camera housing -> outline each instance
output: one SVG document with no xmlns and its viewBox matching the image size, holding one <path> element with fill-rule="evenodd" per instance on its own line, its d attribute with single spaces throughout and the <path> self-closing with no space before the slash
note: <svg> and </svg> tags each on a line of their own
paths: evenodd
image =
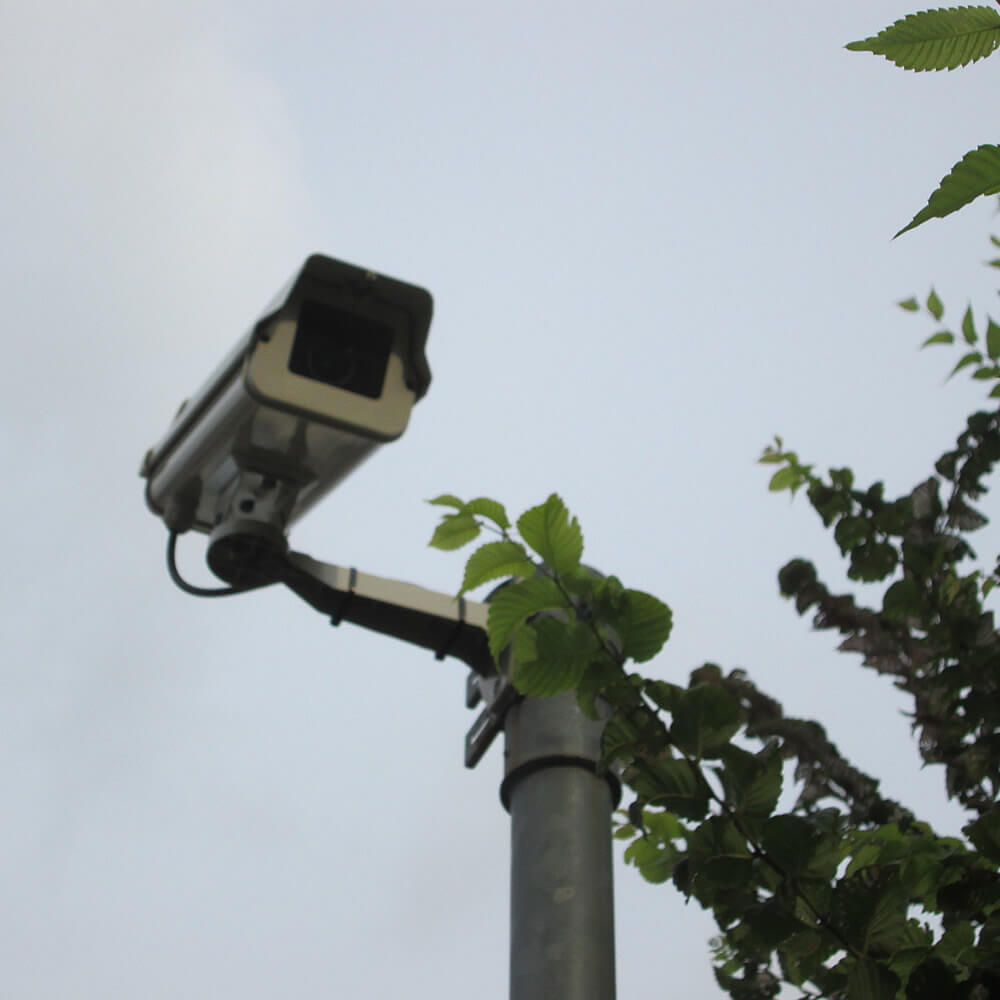
<svg viewBox="0 0 1000 1000">
<path fill-rule="evenodd" d="M 397 439 L 406 428 L 413 404 L 425 394 L 431 380 L 425 350 L 433 303 L 427 290 L 327 257 L 314 254 L 308 260 L 206 382 L 180 409 L 163 439 L 147 452 L 142 465 L 147 505 L 176 533 L 192 529 L 207 533 L 235 517 L 264 520 L 282 532 L 382 444 Z"/>
</svg>

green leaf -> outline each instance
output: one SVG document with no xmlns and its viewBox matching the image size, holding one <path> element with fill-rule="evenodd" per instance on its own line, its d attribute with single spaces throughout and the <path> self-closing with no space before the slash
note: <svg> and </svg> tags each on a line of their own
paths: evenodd
<svg viewBox="0 0 1000 1000">
<path fill-rule="evenodd" d="M 890 620 L 904 621 L 909 618 L 919 617 L 922 610 L 922 596 L 919 585 L 913 578 L 905 578 L 896 582 L 889 587 L 884 596 L 882 612 Z"/>
<path fill-rule="evenodd" d="M 970 306 L 968 306 L 963 318 L 961 330 L 966 341 L 970 345 L 976 343 L 978 336 L 975 329 L 973 313 Z"/>
<path fill-rule="evenodd" d="M 708 808 L 708 793 L 695 768 L 685 760 L 663 759 L 643 766 L 641 778 L 633 784 L 639 784 L 650 800 L 681 817 L 698 821 L 703 818 Z"/>
<path fill-rule="evenodd" d="M 644 691 L 658 707 L 672 713 L 675 706 L 684 697 L 685 689 L 679 685 L 660 680 L 647 680 L 644 686 Z"/>
<path fill-rule="evenodd" d="M 1000 397 L 1000 385 L 993 388 L 989 394 L 989 398 L 995 398 Z"/>
<path fill-rule="evenodd" d="M 801 476 L 794 466 L 786 466 L 775 473 L 772 477 L 769 483 L 769 490 L 775 492 L 790 489 L 795 490 L 801 483 Z"/>
<path fill-rule="evenodd" d="M 751 933 L 755 943 L 769 950 L 773 949 L 798 933 L 806 930 L 806 926 L 789 910 L 787 904 L 777 898 L 773 897 L 763 902 L 754 904 L 748 907 L 744 914 L 744 920 Z"/>
<path fill-rule="evenodd" d="M 696 865 L 695 884 L 702 902 L 714 890 L 746 884 L 752 878 L 753 862 L 745 837 L 730 819 L 720 816 L 711 816 L 686 837 L 689 853 Z"/>
<path fill-rule="evenodd" d="M 907 905 L 906 895 L 900 886 L 892 886 L 879 897 L 865 931 L 864 949 L 867 953 L 872 949 L 891 953 L 901 946 L 907 929 L 906 919 Z"/>
<path fill-rule="evenodd" d="M 942 303 L 936 292 L 932 289 L 927 299 L 926 306 L 928 310 L 936 320 L 940 321 L 944 313 L 944 308 Z"/>
<path fill-rule="evenodd" d="M 781 758 L 778 754 L 756 755 L 730 744 L 723 749 L 719 756 L 725 765 L 720 774 L 726 793 L 726 801 L 740 816 L 752 819 L 764 819 L 772 814 L 781 792 L 782 786 Z"/>
<path fill-rule="evenodd" d="M 907 311 L 914 312 L 919 310 L 919 304 L 916 298 L 912 297 L 908 299 L 900 301 L 898 304 L 901 308 Z"/>
<path fill-rule="evenodd" d="M 570 620 L 564 621 L 559 617 L 543 617 L 532 623 L 537 637 L 536 650 L 539 659 L 560 663 L 583 661 L 580 672 L 587 667 L 590 661 L 600 650 L 599 640 L 589 622 L 578 621 L 570 611 Z"/>
<path fill-rule="evenodd" d="M 539 576 L 515 582 L 501 588 L 492 598 L 489 605 L 487 628 L 491 653 L 496 661 L 515 633 L 529 617 L 546 610 L 565 608 L 565 600 L 557 585 L 551 578 Z"/>
<path fill-rule="evenodd" d="M 995 863 L 1000 862 L 1000 807 L 994 807 L 978 819 L 963 827 L 963 831 L 979 852 Z"/>
<path fill-rule="evenodd" d="M 951 965 L 959 967 L 969 962 L 971 957 L 970 953 L 975 947 L 975 931 L 971 923 L 966 920 L 950 927 L 936 944 L 935 953 Z"/>
<path fill-rule="evenodd" d="M 625 850 L 625 861 L 635 865 L 646 880 L 655 884 L 663 883 L 671 878 L 678 853 L 670 844 L 663 845 L 647 838 L 639 837 Z"/>
<path fill-rule="evenodd" d="M 852 549 L 848 575 L 850 579 L 866 582 L 876 582 L 886 578 L 897 566 L 899 557 L 896 549 L 889 542 L 867 542 Z"/>
<path fill-rule="evenodd" d="M 503 577 L 514 576 L 528 577 L 534 574 L 535 567 L 523 546 L 511 540 L 501 540 L 483 545 L 471 555 L 466 565 L 460 595 L 479 586 L 483 583 Z"/>
<path fill-rule="evenodd" d="M 855 960 L 848 976 L 848 996 L 853 1000 L 895 1000 L 899 987 L 899 981 L 896 976 L 880 964 L 870 960 Z"/>
<path fill-rule="evenodd" d="M 429 544 L 433 547 L 448 551 L 457 549 L 474 540 L 480 533 L 480 526 L 471 515 L 463 514 L 446 514 L 435 530 Z"/>
<path fill-rule="evenodd" d="M 672 627 L 672 614 L 670 608 L 656 597 L 637 590 L 627 589 L 623 593 L 626 600 L 626 611 L 618 621 L 623 644 L 622 655 L 639 663 L 648 661 L 657 655 L 669 637 Z"/>
<path fill-rule="evenodd" d="M 672 709 L 671 738 L 690 755 L 699 759 L 726 745 L 741 725 L 739 704 L 725 691 L 715 684 L 700 684 L 680 694 Z"/>
<path fill-rule="evenodd" d="M 988 317 L 988 324 L 986 334 L 986 340 L 987 352 L 990 359 L 995 361 L 1000 359 L 1000 327 L 992 319 Z"/>
<path fill-rule="evenodd" d="M 895 234 L 894 238 L 933 218 L 942 218 L 958 210 L 982 195 L 991 195 L 1000 192 L 1000 146 L 984 144 L 966 154 L 941 181 L 939 187 L 931 194 L 927 204 L 908 224 Z"/>
<path fill-rule="evenodd" d="M 522 514 L 517 523 L 518 530 L 525 541 L 557 575 L 567 574 L 579 566 L 583 550 L 583 536 L 576 517 L 571 518 L 565 505 L 558 495 L 552 494 L 544 504 L 534 507 Z"/>
<path fill-rule="evenodd" d="M 941 331 L 929 337 L 921 344 L 921 348 L 935 344 L 953 344 L 955 339 L 954 334 L 947 331 Z"/>
<path fill-rule="evenodd" d="M 454 507 L 460 510 L 465 506 L 463 501 L 453 495 L 447 494 L 443 494 L 433 499 L 426 502 L 432 505 L 438 505 Z"/>
<path fill-rule="evenodd" d="M 577 705 L 586 716 L 596 721 L 602 717 L 596 701 L 604 692 L 607 687 L 622 677 L 621 670 L 605 654 L 592 659 L 576 686 Z"/>
<path fill-rule="evenodd" d="M 992 7 L 968 6 L 924 11 L 908 15 L 871 38 L 850 43 L 845 47 L 852 51 L 867 51 L 883 56 L 901 68 L 915 71 L 950 70 L 987 57 L 1000 45 L 1000 15 Z"/>
<path fill-rule="evenodd" d="M 576 688 L 596 651 L 597 640 L 589 626 L 579 621 L 562 622 L 551 618 L 542 618 L 532 623 L 531 628 L 535 635 L 531 658 L 522 662 L 519 648 L 515 646 L 515 663 L 512 678 L 515 687 L 523 694 L 534 697 L 545 697 Z"/>
<path fill-rule="evenodd" d="M 965 354 L 954 367 L 948 376 L 948 380 L 964 368 L 970 365 L 981 363 L 983 359 L 981 353 L 977 351 Z"/>
<path fill-rule="evenodd" d="M 785 874 L 793 877 L 799 875 L 806 869 L 824 834 L 815 824 L 803 817 L 787 814 L 771 817 L 764 823 L 762 833 L 762 846 L 770 858 L 782 868 Z"/>
<path fill-rule="evenodd" d="M 859 515 L 843 517 L 839 520 L 834 531 L 834 537 L 840 549 L 842 554 L 846 554 L 854 548 L 868 540 L 872 534 L 872 525 L 867 517 Z"/>
<path fill-rule="evenodd" d="M 986 366 L 978 368 L 972 375 L 972 378 L 978 380 L 984 380 L 1000 376 L 1000 367 L 996 366 Z"/>
<path fill-rule="evenodd" d="M 468 502 L 463 508 L 463 513 L 484 516 L 498 525 L 501 529 L 506 530 L 510 528 L 510 522 L 503 505 L 496 501 L 486 497 L 479 497 Z"/>
<path fill-rule="evenodd" d="M 625 590 L 619 579 L 614 576 L 591 579 L 588 599 L 594 618 L 600 623 L 606 623 L 617 622 L 621 615 L 627 611 L 628 601 Z"/>
<path fill-rule="evenodd" d="M 644 822 L 651 835 L 666 841 L 678 839 L 685 836 L 687 831 L 676 815 L 668 811 L 654 810 L 645 810 L 644 815 Z"/>
</svg>

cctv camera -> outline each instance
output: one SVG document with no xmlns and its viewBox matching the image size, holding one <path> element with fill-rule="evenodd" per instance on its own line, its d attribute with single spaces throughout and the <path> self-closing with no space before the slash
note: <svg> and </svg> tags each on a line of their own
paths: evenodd
<svg viewBox="0 0 1000 1000">
<path fill-rule="evenodd" d="M 142 467 L 148 505 L 175 534 L 191 529 L 208 533 L 235 522 L 264 523 L 281 535 L 294 521 L 349 474 L 381 444 L 397 439 L 405 430 L 413 404 L 425 394 L 431 379 L 425 349 L 433 302 L 427 290 L 319 255 L 312 256 L 196 394 L 183 404 L 163 439 L 146 454 Z"/>
</svg>

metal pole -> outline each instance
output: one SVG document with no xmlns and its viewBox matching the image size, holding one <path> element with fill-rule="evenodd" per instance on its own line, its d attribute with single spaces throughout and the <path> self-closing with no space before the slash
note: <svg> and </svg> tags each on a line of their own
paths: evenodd
<svg viewBox="0 0 1000 1000">
<path fill-rule="evenodd" d="M 505 776 L 500 795 L 512 819 L 510 1000 L 615 1000 L 615 986 L 611 830 L 611 812 L 617 801 L 618 785 L 613 776 L 597 774 L 603 723 L 590 720 L 578 709 L 573 692 L 542 699 L 524 698 L 508 710 L 505 725 Z"/>
</svg>

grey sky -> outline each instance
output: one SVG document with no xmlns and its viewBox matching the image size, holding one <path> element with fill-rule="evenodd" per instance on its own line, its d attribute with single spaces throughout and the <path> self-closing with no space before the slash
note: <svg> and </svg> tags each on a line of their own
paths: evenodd
<svg viewBox="0 0 1000 1000">
<path fill-rule="evenodd" d="M 841 47 L 910 11 L 908 3 L 668 5 L 661 3 L 81 3 L 7 4 L 0 42 L 0 249 L 10 360 L 0 373 L 6 572 L 2 579 L 5 650 L 0 707 L 0 994 L 13 1000 L 160 998 L 506 995 L 507 821 L 498 801 L 499 752 L 470 774 L 462 769 L 464 671 L 371 635 L 335 630 L 289 595 L 272 591 L 227 601 L 197 601 L 173 589 L 163 566 L 165 531 L 143 506 L 138 461 L 174 413 L 309 252 L 324 252 L 430 288 L 437 304 L 428 350 L 435 379 L 404 440 L 380 453 L 295 529 L 292 545 L 319 558 L 453 591 L 462 561 L 425 548 L 435 515 L 422 501 L 441 492 L 498 497 L 516 513 L 557 490 L 583 521 L 588 561 L 673 605 L 676 633 L 652 671 L 679 681 L 704 660 L 745 667 L 793 713 L 818 716 L 845 753 L 945 831 L 958 828 L 935 771 L 921 771 L 894 693 L 810 630 L 776 594 L 775 571 L 790 555 L 809 555 L 842 581 L 830 544 L 805 505 L 770 496 L 755 457 L 775 432 L 819 465 L 846 464 L 901 491 L 925 476 L 977 396 L 969 386 L 940 387 L 945 360 L 914 348 L 931 329 L 892 303 L 935 282 L 947 301 L 992 304 L 985 258 L 992 208 L 985 204 L 891 242 L 960 153 L 992 138 L 981 110 L 995 65 L 919 77 Z M 713 923 L 693 905 L 623 869 L 618 872 L 619 995 L 715 997 L 707 949 Z M 204 581 L 200 540 L 182 540 L 187 573 Z"/>
</svg>

